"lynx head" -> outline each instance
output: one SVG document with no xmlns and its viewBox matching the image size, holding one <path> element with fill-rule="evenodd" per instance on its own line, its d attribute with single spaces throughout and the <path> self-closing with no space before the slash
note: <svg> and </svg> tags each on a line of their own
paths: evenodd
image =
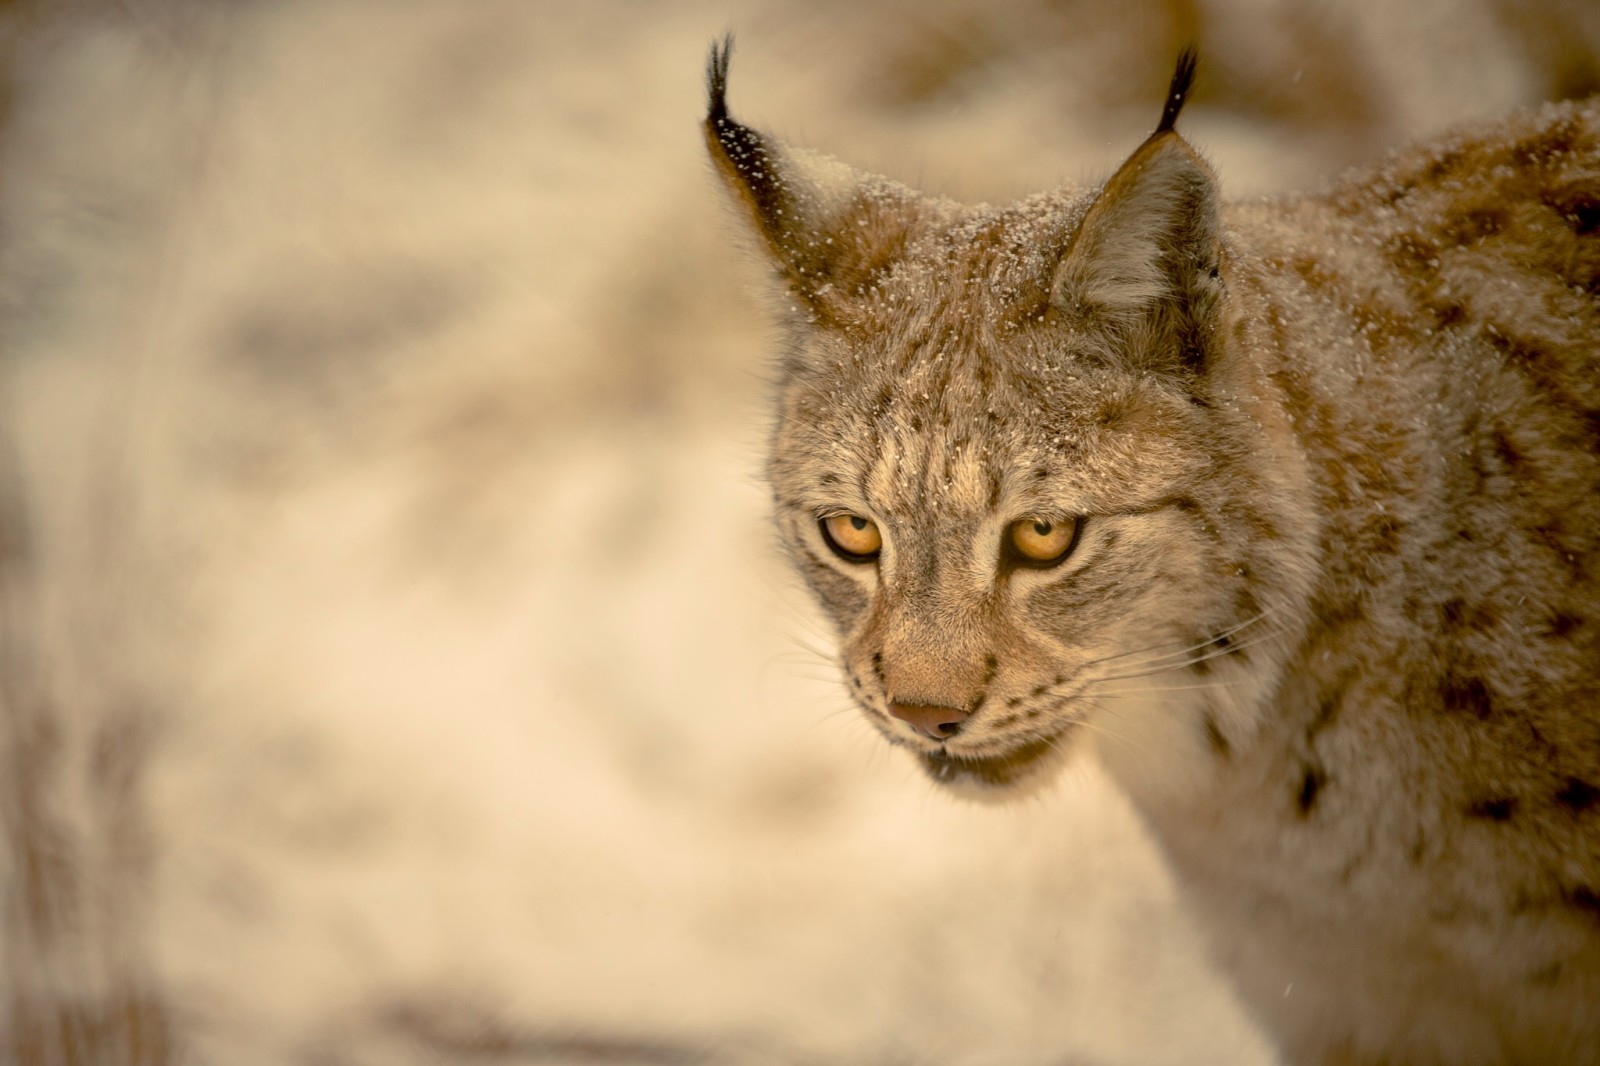
<svg viewBox="0 0 1600 1066">
<path fill-rule="evenodd" d="M 711 50 L 706 135 L 712 158 L 778 273 L 791 331 L 781 369 L 778 419 L 769 466 L 780 530 L 794 561 L 841 634 L 843 669 L 855 700 L 889 742 L 910 749 L 935 780 L 977 794 L 1002 794 L 1043 778 L 1079 733 L 1095 738 L 1104 758 L 1160 782 L 1204 771 L 1250 734 L 1263 692 L 1277 681 L 1276 606 L 1296 583 L 1278 531 L 1296 521 L 1277 510 L 1258 453 L 1263 445 L 1248 372 L 1229 350 L 1235 327 L 1215 180 L 1209 166 L 1173 129 L 1195 68 L 1192 52 L 1180 58 L 1160 126 L 1101 188 L 1046 193 L 1005 208 L 961 207 L 790 146 L 732 119 L 725 104 L 728 42 Z"/>
</svg>

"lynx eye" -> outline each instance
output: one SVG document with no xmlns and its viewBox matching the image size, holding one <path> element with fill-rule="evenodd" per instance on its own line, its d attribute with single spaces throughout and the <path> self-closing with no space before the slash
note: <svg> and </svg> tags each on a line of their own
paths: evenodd
<svg viewBox="0 0 1600 1066">
<path fill-rule="evenodd" d="M 843 513 L 824 518 L 819 523 L 824 539 L 832 550 L 842 558 L 851 562 L 865 562 L 876 558 L 882 546 L 882 539 L 879 529 L 873 521 L 855 514 Z"/>
<path fill-rule="evenodd" d="M 1068 555 L 1076 542 L 1080 523 L 1074 519 L 1049 519 L 1033 517 L 1011 523 L 1007 534 L 1009 547 L 1021 561 L 1035 565 L 1050 565 L 1060 562 Z"/>
</svg>

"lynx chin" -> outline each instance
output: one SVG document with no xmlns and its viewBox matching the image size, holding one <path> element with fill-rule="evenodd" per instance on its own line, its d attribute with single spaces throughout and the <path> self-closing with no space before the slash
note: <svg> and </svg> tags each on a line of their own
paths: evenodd
<svg viewBox="0 0 1600 1066">
<path fill-rule="evenodd" d="M 735 122 L 725 104 L 730 41 L 711 49 L 706 137 L 713 161 L 785 287 L 788 320 L 769 470 L 779 527 L 794 562 L 838 629 L 843 675 L 865 718 L 941 784 L 970 795 L 1008 797 L 1040 782 L 1081 749 L 1099 759 L 1140 810 L 1208 928 L 1216 959 L 1289 1063 L 1600 1063 L 1600 100 L 1547 107 L 1412 147 L 1320 194 L 1225 206 L 1212 168 L 1174 128 L 1196 68 L 1192 52 L 1181 57 L 1157 129 L 1102 186 L 1053 190 L 999 209 L 930 198 Z"/>
</svg>

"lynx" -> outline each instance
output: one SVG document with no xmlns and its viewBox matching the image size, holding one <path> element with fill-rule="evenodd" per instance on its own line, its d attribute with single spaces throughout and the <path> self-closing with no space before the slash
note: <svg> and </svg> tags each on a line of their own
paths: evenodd
<svg viewBox="0 0 1600 1066">
<path fill-rule="evenodd" d="M 941 785 L 971 796 L 1010 797 L 1041 784 L 1076 750 L 1098 757 L 1141 814 L 1208 929 L 1218 964 L 1288 1062 L 1600 1063 L 1600 101 L 1554 105 L 1413 147 L 1316 195 L 1224 206 L 1212 167 L 1174 128 L 1196 70 L 1192 50 L 1180 58 L 1157 129 L 1100 188 L 1062 188 L 1001 208 L 960 206 L 789 145 L 731 118 L 726 100 L 730 40 L 711 48 L 705 130 L 712 160 L 779 275 L 788 307 L 769 471 L 778 527 L 796 566 L 839 631 L 843 677 L 866 719 Z"/>
</svg>

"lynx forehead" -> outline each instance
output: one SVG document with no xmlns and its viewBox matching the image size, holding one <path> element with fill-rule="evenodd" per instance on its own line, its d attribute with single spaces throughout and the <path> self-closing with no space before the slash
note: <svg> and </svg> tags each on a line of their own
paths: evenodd
<svg viewBox="0 0 1600 1066">
<path fill-rule="evenodd" d="M 1600 1052 L 1600 103 L 1552 106 L 1410 149 L 1322 194 L 1228 208 L 1211 167 L 1175 129 L 1196 70 L 1192 52 L 1180 58 L 1157 129 L 1101 187 L 1057 190 L 1002 208 L 955 205 L 783 143 L 732 119 L 726 104 L 728 43 L 711 52 L 706 143 L 784 289 L 787 326 L 769 471 L 783 541 L 838 631 L 844 678 L 869 722 L 941 782 L 969 795 L 1005 797 L 1043 781 L 1075 749 L 1101 760 L 1144 815 L 1215 938 L 1217 959 L 1290 1062 L 1594 1062 Z"/>
</svg>

